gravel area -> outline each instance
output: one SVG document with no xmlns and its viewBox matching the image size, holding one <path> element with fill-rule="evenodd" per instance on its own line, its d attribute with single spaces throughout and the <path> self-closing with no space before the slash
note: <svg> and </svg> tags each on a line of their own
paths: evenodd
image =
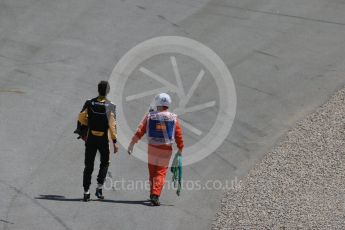
<svg viewBox="0 0 345 230">
<path fill-rule="evenodd" d="M 221 229 L 345 229 L 345 89 L 341 89 L 329 101 L 303 120 L 297 123 L 295 127 L 289 131 L 285 135 L 272 151 L 266 154 L 263 160 L 243 179 L 238 187 L 227 192 L 221 203 L 221 208 L 212 226 L 212 230 Z"/>
</svg>

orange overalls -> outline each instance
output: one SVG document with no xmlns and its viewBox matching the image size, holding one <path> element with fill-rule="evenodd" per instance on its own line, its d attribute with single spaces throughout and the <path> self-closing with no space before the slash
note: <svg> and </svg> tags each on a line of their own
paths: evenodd
<svg viewBox="0 0 345 230">
<path fill-rule="evenodd" d="M 173 149 L 172 144 L 175 139 L 178 149 L 182 152 L 184 145 L 182 131 L 181 127 L 176 115 L 165 110 L 158 112 L 151 112 L 146 115 L 140 123 L 136 132 L 132 139 L 133 144 L 137 143 L 145 133 L 148 137 L 148 163 L 150 187 L 150 194 L 160 196 L 162 190 L 165 182 L 165 179 Z"/>
</svg>

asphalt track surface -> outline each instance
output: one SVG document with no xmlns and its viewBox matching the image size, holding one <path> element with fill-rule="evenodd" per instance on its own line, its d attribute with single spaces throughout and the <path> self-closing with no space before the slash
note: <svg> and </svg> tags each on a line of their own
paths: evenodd
<svg viewBox="0 0 345 230">
<path fill-rule="evenodd" d="M 184 168 L 184 178 L 188 180 L 229 180 L 246 175 L 248 171 L 279 138 L 286 131 L 297 121 L 326 100 L 335 91 L 345 85 L 345 3 L 339 0 L 240 0 L 236 1 L 168 0 L 115 1 L 111 0 L 64 0 L 58 1 L 36 0 L 0 0 L 0 141 L 0 221 L 4 229 L 209 229 L 224 191 L 220 190 L 185 190 L 179 199 L 172 190 L 165 190 L 162 197 L 163 206 L 156 208 L 146 206 L 147 190 L 112 190 L 106 192 L 107 199 L 103 202 L 93 201 L 89 203 L 80 202 L 83 161 L 83 145 L 73 134 L 76 116 L 85 100 L 96 95 L 96 85 L 100 79 L 108 79 L 117 61 L 132 47 L 149 38 L 166 35 L 176 35 L 192 38 L 210 47 L 222 58 L 232 73 L 237 91 L 237 113 L 231 132 L 224 143 L 212 154 L 203 160 Z M 148 177 L 146 164 L 126 154 L 125 147 L 121 146 L 120 154 L 112 157 L 110 170 L 113 180 L 144 180 Z M 215 97 L 216 91 L 208 90 L 207 84 L 201 87 L 203 97 Z M 206 122 L 195 115 L 190 121 L 194 125 Z M 146 105 L 137 104 L 138 117 L 146 109 Z M 192 143 L 194 136 L 185 131 L 186 143 Z M 139 82 L 138 89 L 147 87 L 150 83 Z M 134 115 L 128 120 L 138 122 Z M 156 66 L 153 59 L 151 65 Z"/>
</svg>

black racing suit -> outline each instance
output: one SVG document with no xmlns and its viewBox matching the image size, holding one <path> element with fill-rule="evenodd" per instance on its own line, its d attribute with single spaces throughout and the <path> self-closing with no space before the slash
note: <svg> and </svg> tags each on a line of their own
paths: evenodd
<svg viewBox="0 0 345 230">
<path fill-rule="evenodd" d="M 97 149 L 100 153 L 100 166 L 98 175 L 97 180 L 98 184 L 103 185 L 106 177 L 109 165 L 109 157 L 110 153 L 109 146 L 109 139 L 111 139 L 113 143 L 116 143 L 116 106 L 104 97 L 100 96 L 86 101 L 84 106 L 81 112 L 80 111 L 78 122 L 80 122 L 82 126 L 87 126 L 87 136 L 82 138 L 85 140 L 85 166 L 83 176 L 83 186 L 85 191 L 88 191 L 91 183 L 91 178 L 94 167 L 94 162 L 97 151 Z"/>
</svg>

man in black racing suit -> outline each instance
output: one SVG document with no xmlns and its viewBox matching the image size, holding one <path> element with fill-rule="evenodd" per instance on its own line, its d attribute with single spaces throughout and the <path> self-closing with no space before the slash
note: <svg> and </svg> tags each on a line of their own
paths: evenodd
<svg viewBox="0 0 345 230">
<path fill-rule="evenodd" d="M 109 157 L 110 153 L 109 144 L 109 139 L 112 143 L 114 148 L 114 154 L 118 151 L 116 127 L 116 106 L 109 101 L 106 97 L 110 90 L 109 82 L 105 81 L 101 81 L 98 85 L 99 96 L 95 98 L 86 101 L 81 112 L 79 114 L 78 123 L 78 127 L 75 133 L 78 133 L 85 142 L 85 166 L 83 175 L 84 201 L 90 201 L 90 194 L 89 190 L 91 182 L 91 178 L 94 167 L 94 162 L 97 150 L 100 152 L 100 166 L 97 181 L 98 183 L 95 195 L 100 199 L 104 199 L 102 191 L 109 165 Z"/>
</svg>

